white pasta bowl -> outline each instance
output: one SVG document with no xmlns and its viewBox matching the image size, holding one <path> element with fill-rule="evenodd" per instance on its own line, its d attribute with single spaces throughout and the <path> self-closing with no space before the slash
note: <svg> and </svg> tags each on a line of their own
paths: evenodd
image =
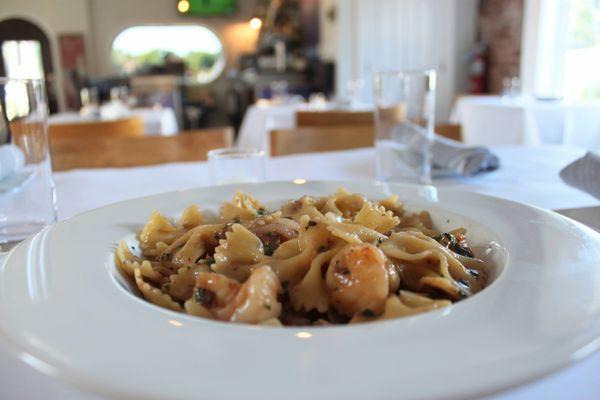
<svg viewBox="0 0 600 400">
<path fill-rule="evenodd" d="M 59 223 L 13 249 L 0 268 L 0 337 L 23 360 L 43 372 L 104 395 L 136 398 L 227 399 L 250 398 L 444 399 L 474 397 L 502 390 L 537 378 L 589 355 L 600 345 L 600 234 L 575 222 L 548 211 L 505 200 L 466 192 L 396 184 L 315 181 L 298 183 L 282 182 L 221 186 L 162 194 L 106 206 Z M 155 209 L 175 217 L 189 204 L 197 204 L 204 210 L 215 210 L 239 188 L 272 207 L 303 195 L 329 195 L 341 186 L 375 200 L 397 193 L 411 210 L 429 209 L 439 230 L 466 226 L 471 244 L 493 264 L 490 285 L 477 295 L 442 309 L 410 317 L 375 323 L 328 327 L 277 328 L 222 323 L 177 313 L 155 306 L 137 297 L 115 268 L 113 254 L 118 242 L 134 235 Z"/>
</svg>

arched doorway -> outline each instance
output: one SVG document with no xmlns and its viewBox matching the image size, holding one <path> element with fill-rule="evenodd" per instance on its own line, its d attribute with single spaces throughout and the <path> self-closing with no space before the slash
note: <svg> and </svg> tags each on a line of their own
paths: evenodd
<svg viewBox="0 0 600 400">
<path fill-rule="evenodd" d="M 29 59 L 38 59 L 37 63 L 40 64 L 43 71 L 43 76 L 46 80 L 46 88 L 48 99 L 48 106 L 51 113 L 57 112 L 58 106 L 55 89 L 53 67 L 50 42 L 43 30 L 33 23 L 23 19 L 13 18 L 0 21 L 0 76 L 8 76 L 8 68 L 15 63 L 15 54 L 21 55 L 26 53 Z M 35 63 L 28 62 L 29 66 L 35 69 Z"/>
</svg>

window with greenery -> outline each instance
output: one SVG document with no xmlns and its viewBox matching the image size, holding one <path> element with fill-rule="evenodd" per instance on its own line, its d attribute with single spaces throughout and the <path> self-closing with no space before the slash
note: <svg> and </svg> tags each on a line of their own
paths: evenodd
<svg viewBox="0 0 600 400">
<path fill-rule="evenodd" d="M 222 71 L 225 63 L 222 44 L 216 34 L 206 27 L 199 25 L 166 25 L 164 26 L 137 26 L 128 28 L 121 32 L 115 39 L 112 46 L 112 56 L 113 60 L 123 73 L 129 74 L 156 69 L 174 70 L 199 83 L 208 83 L 217 78 Z"/>
<path fill-rule="evenodd" d="M 570 4 L 570 10 L 568 24 L 568 38 L 567 49 L 565 53 L 565 80 L 564 84 L 566 96 L 575 99 L 589 99 L 600 100 L 600 0 L 572 0 Z"/>
</svg>

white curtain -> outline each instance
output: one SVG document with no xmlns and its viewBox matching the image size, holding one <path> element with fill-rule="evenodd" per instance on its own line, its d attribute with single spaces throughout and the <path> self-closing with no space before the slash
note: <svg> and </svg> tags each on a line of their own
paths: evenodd
<svg viewBox="0 0 600 400">
<path fill-rule="evenodd" d="M 370 102 L 373 97 L 372 76 L 374 72 L 385 70 L 419 69 L 434 68 L 437 74 L 436 119 L 443 120 L 448 118 L 452 101 L 457 91 L 457 75 L 466 74 L 464 50 L 472 44 L 457 43 L 459 34 L 467 40 L 474 40 L 476 23 L 475 14 L 478 0 L 338 0 L 338 51 L 336 59 L 337 77 L 337 92 L 343 95 L 348 93 L 348 82 L 359 79 L 363 81 L 360 96 L 361 101 Z M 471 32 L 464 34 L 466 24 Z"/>
<path fill-rule="evenodd" d="M 590 99 L 589 86 L 598 86 L 600 91 L 600 81 L 598 72 L 600 68 L 600 33 L 598 29 L 600 6 L 591 0 L 526 0 L 521 65 L 521 74 L 525 93 L 540 98 L 563 98 L 570 100 Z M 583 32 L 589 35 L 584 44 L 576 38 Z"/>
</svg>

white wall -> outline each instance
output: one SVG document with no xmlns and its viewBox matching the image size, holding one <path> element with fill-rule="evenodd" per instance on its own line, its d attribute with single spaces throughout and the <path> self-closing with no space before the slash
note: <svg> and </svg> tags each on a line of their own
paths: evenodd
<svg viewBox="0 0 600 400">
<path fill-rule="evenodd" d="M 62 33 L 84 33 L 88 55 L 88 65 L 92 62 L 89 52 L 92 44 L 89 30 L 88 7 L 88 0 L 0 0 L 0 20 L 11 18 L 20 18 L 28 20 L 40 27 L 46 34 L 50 42 L 51 48 L 53 67 L 55 74 L 53 85 L 55 86 L 60 109 L 64 107 L 63 79 L 58 42 L 58 35 Z"/>
<path fill-rule="evenodd" d="M 336 85 L 340 94 L 345 95 L 348 81 L 359 78 L 366 82 L 360 97 L 365 101 L 372 101 L 372 73 L 382 70 L 394 70 L 435 68 L 437 75 L 437 83 L 436 120 L 447 121 L 454 97 L 466 88 L 467 74 L 465 55 L 475 41 L 478 0 L 338 0 L 337 78 Z"/>
</svg>

